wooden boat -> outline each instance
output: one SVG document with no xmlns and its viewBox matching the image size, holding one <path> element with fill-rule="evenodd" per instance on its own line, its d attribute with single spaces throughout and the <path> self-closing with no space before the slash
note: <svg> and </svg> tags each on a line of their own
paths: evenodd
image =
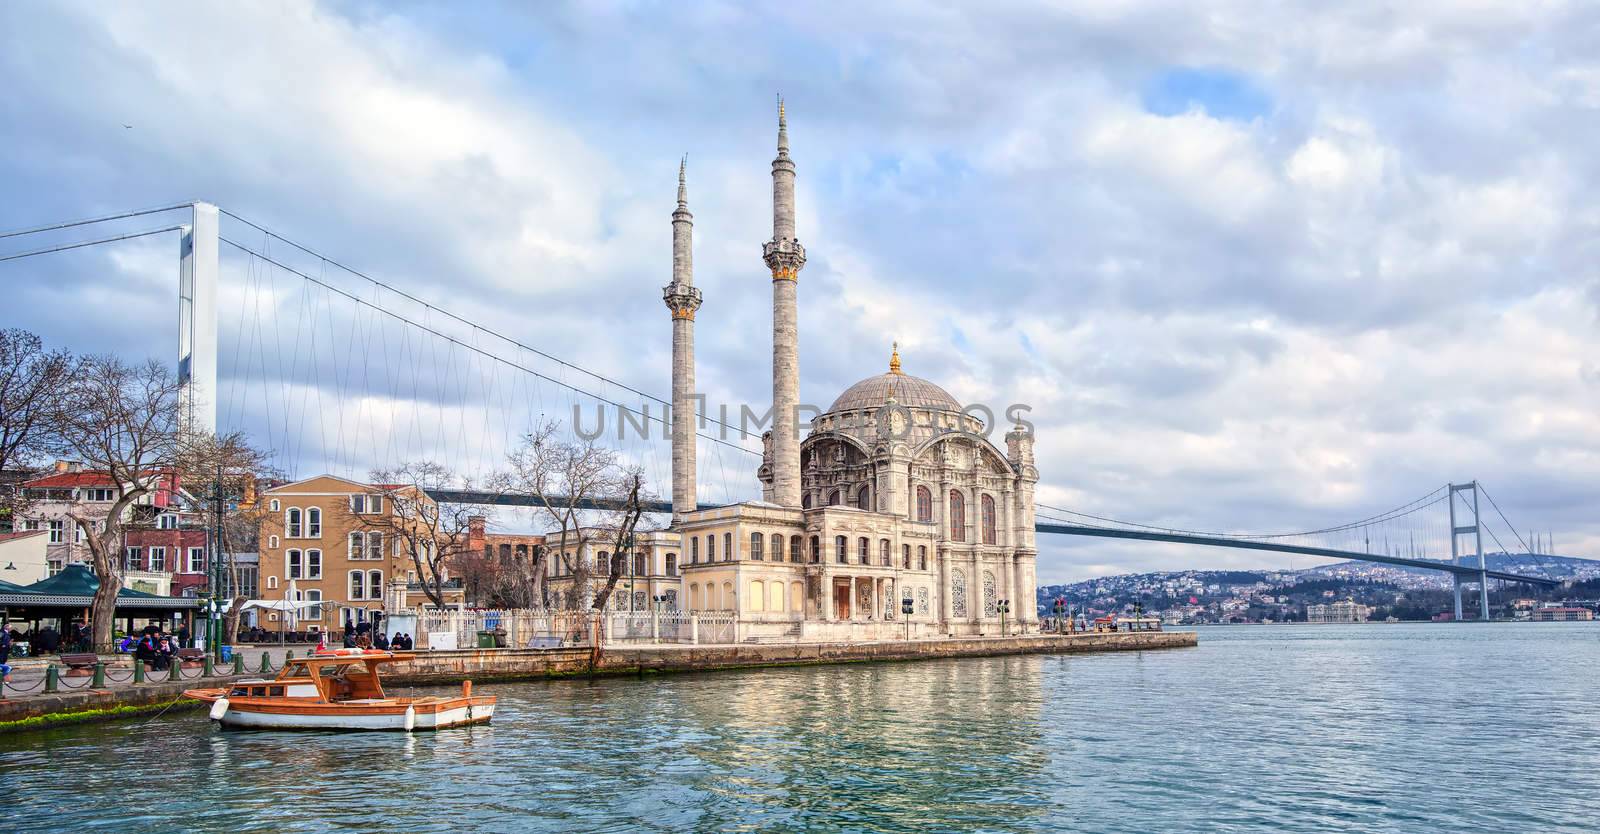
<svg viewBox="0 0 1600 834">
<path fill-rule="evenodd" d="M 226 687 L 184 691 L 184 696 L 213 704 L 209 716 L 223 726 L 266 729 L 427 730 L 489 722 L 497 701 L 494 695 L 473 695 L 471 681 L 464 682 L 460 696 L 427 696 L 416 698 L 392 698 L 385 695 L 379 682 L 378 665 L 413 659 L 414 654 L 354 649 L 319 653 L 289 661 L 275 679 L 242 679 Z"/>
</svg>

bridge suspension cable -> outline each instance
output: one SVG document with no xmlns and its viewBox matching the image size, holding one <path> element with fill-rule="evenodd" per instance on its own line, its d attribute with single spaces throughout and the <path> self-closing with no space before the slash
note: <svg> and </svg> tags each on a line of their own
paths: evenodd
<svg viewBox="0 0 1600 834">
<path fill-rule="evenodd" d="M 558 357 L 503 333 L 480 325 L 455 313 L 355 269 L 224 208 L 218 207 L 221 213 L 255 229 L 327 264 L 447 318 L 491 337 L 592 378 L 669 407 L 669 401 Z M 759 452 L 701 433 L 700 437 L 714 441 L 749 454 L 760 456 Z M 703 416 L 702 421 L 744 434 L 742 429 L 726 423 L 708 414 Z M 264 258 L 274 264 L 293 272 L 290 268 Z M 596 396 L 580 389 L 573 388 L 587 396 Z M 623 407 L 606 400 L 601 400 L 617 407 Z M 556 382 L 569 388 L 565 383 Z"/>
</svg>

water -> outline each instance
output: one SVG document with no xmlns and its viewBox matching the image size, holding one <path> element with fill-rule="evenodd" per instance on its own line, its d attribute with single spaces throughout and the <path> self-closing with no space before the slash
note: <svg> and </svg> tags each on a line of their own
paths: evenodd
<svg viewBox="0 0 1600 834">
<path fill-rule="evenodd" d="M 693 830 L 1178 832 L 1183 831 L 1595 831 L 1594 798 L 1600 795 L 1600 707 L 1595 698 L 1600 624 L 1460 625 L 1219 627 L 1202 630 L 1199 649 L 1124 654 L 955 660 L 483 687 L 501 696 L 493 725 L 434 734 L 289 734 L 214 730 L 201 713 L 0 737 L 1 831 L 580 831 Z"/>
</svg>

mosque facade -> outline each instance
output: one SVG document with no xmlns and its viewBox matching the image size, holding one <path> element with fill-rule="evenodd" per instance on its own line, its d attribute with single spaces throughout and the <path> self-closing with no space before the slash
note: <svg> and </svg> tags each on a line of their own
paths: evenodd
<svg viewBox="0 0 1600 834">
<path fill-rule="evenodd" d="M 1004 451 L 987 439 L 985 426 L 939 385 L 904 372 L 896 348 L 885 370 L 848 387 L 811 425 L 803 440 L 798 431 L 799 376 L 798 303 L 805 251 L 795 234 L 795 166 L 789 154 L 786 113 L 780 102 L 777 157 L 773 160 L 773 238 L 762 246 L 762 258 L 772 281 L 772 429 L 763 436 L 762 500 L 708 509 L 696 508 L 693 323 L 703 295 L 693 286 L 692 223 L 682 166 L 673 225 L 673 275 L 662 295 L 672 317 L 673 531 L 680 536 L 681 604 L 690 611 L 732 611 L 751 639 L 889 639 L 1011 633 L 1036 627 L 1034 493 L 1037 478 L 1031 429 L 1020 426 L 1006 433 Z"/>
</svg>

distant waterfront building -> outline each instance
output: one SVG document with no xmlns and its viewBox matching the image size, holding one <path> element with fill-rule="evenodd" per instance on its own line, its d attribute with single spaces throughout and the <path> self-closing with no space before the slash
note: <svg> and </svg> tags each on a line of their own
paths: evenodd
<svg viewBox="0 0 1600 834">
<path fill-rule="evenodd" d="M 1530 617 L 1531 621 L 1540 622 L 1590 621 L 1594 619 L 1594 613 L 1591 609 L 1578 607 L 1547 607 L 1532 610 Z"/>
<path fill-rule="evenodd" d="M 1324 604 L 1317 604 L 1306 606 L 1307 623 L 1366 623 L 1370 615 L 1370 607 L 1348 600 Z"/>
</svg>

